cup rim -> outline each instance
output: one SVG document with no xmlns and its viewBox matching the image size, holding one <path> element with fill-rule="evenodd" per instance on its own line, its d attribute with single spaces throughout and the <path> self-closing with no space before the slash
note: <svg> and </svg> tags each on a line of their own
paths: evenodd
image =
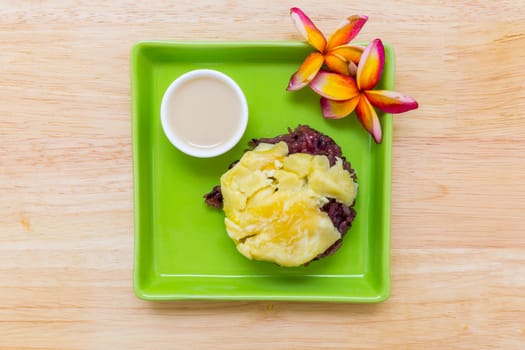
<svg viewBox="0 0 525 350">
<path fill-rule="evenodd" d="M 205 158 L 218 156 L 225 153 L 233 148 L 240 140 L 244 134 L 248 123 L 248 107 L 245 95 L 237 83 L 230 77 L 224 73 L 213 69 L 197 69 L 184 73 L 173 81 L 166 90 L 162 98 L 160 114 L 162 127 L 166 136 L 172 145 L 184 153 L 194 157 Z M 232 137 L 225 142 L 213 147 L 207 148 L 201 148 L 190 145 L 179 138 L 174 131 L 172 123 L 170 123 L 168 118 L 169 114 L 168 102 L 170 98 L 182 84 L 191 80 L 204 77 L 215 79 L 224 83 L 236 93 L 241 105 L 241 121 Z"/>
</svg>

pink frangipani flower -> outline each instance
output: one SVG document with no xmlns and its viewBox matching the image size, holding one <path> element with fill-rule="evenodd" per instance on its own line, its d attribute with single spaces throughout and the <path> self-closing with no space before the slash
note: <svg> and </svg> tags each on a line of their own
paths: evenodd
<svg viewBox="0 0 525 350">
<path fill-rule="evenodd" d="M 380 80 L 383 70 L 385 58 L 384 47 L 380 39 L 374 39 L 365 49 L 361 56 L 357 66 L 356 78 L 336 72 L 320 71 L 310 83 L 310 87 L 317 93 L 322 96 L 321 101 L 322 112 L 325 118 L 338 119 L 345 117 L 355 110 L 359 120 L 365 128 L 373 137 L 376 143 L 382 143 L 382 132 L 380 122 L 374 106 L 387 113 L 401 113 L 418 108 L 418 104 L 413 98 L 394 91 L 384 90 L 373 90 Z"/>
<path fill-rule="evenodd" d="M 327 40 L 306 14 L 298 8 L 295 7 L 290 10 L 290 15 L 294 23 L 299 31 L 311 46 L 317 50 L 306 57 L 299 69 L 292 75 L 287 88 L 288 91 L 298 90 L 309 84 L 316 76 L 324 63 L 331 71 L 347 75 L 352 73 L 352 69 L 358 63 L 364 47 L 352 45 L 347 45 L 359 32 L 368 19 L 367 16 L 355 15 L 347 18 L 331 36 Z"/>
</svg>

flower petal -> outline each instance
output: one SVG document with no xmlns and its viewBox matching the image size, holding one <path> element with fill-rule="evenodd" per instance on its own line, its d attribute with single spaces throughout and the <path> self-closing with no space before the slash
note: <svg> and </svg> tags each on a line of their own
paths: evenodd
<svg viewBox="0 0 525 350">
<path fill-rule="evenodd" d="M 379 119 L 375 110 L 368 100 L 365 95 L 360 95 L 360 98 L 356 108 L 356 113 L 358 118 L 367 131 L 372 135 L 376 143 L 381 143 L 382 139 L 382 132 L 380 123 Z"/>
<path fill-rule="evenodd" d="M 299 68 L 297 72 L 292 75 L 288 84 L 287 91 L 299 90 L 308 84 L 316 76 L 324 62 L 324 56 L 318 52 L 313 52 L 308 56 Z"/>
<path fill-rule="evenodd" d="M 356 75 L 357 84 L 360 90 L 370 90 L 374 88 L 380 80 L 384 65 L 385 56 L 384 47 L 380 39 L 374 39 L 365 49 L 358 64 L 357 77 Z"/>
<path fill-rule="evenodd" d="M 329 50 L 334 47 L 346 44 L 356 37 L 367 20 L 368 18 L 367 16 L 356 15 L 349 17 L 345 20 L 344 20 L 336 30 L 330 37 L 326 48 Z"/>
<path fill-rule="evenodd" d="M 400 93 L 394 91 L 382 90 L 370 90 L 364 92 L 370 103 L 378 108 L 383 111 L 389 113 L 401 113 L 418 108 L 418 104 L 416 100 L 409 96 L 404 95 Z"/>
<path fill-rule="evenodd" d="M 297 7 L 293 7 L 290 11 L 290 15 L 292 20 L 299 31 L 308 42 L 315 48 L 319 51 L 324 52 L 326 45 L 326 40 L 324 36 L 305 13 Z"/>
<path fill-rule="evenodd" d="M 364 50 L 364 47 L 353 45 L 344 45 L 340 46 L 337 46 L 330 50 L 330 54 L 332 54 L 338 56 L 343 59 L 350 62 L 359 63 L 359 61 L 361 57 Z"/>
<path fill-rule="evenodd" d="M 325 62 L 328 67 L 331 71 L 345 75 L 349 75 L 349 70 L 348 63 L 342 59 L 335 55 L 333 55 L 329 53 L 325 57 Z"/>
<path fill-rule="evenodd" d="M 360 99 L 359 95 L 349 100 L 341 101 L 335 101 L 324 98 L 321 98 L 321 107 L 324 118 L 335 119 L 340 119 L 345 117 L 354 111 Z"/>
<path fill-rule="evenodd" d="M 357 68 L 357 64 L 351 61 L 348 62 L 349 71 L 349 75 L 355 78 L 356 76 Z"/>
<path fill-rule="evenodd" d="M 339 101 L 351 99 L 359 94 L 355 81 L 352 77 L 325 71 L 320 71 L 314 79 L 310 83 L 310 88 L 323 97 L 333 100 Z"/>
</svg>

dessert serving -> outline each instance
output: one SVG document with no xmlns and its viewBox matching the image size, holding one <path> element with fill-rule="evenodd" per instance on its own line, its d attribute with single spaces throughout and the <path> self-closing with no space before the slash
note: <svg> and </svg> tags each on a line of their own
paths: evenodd
<svg viewBox="0 0 525 350">
<path fill-rule="evenodd" d="M 302 10 L 291 8 L 291 19 L 306 42 L 142 42 L 133 47 L 131 60 L 135 239 L 134 291 L 140 298 L 150 300 L 207 299 L 236 300 L 277 300 L 377 302 L 387 299 L 390 289 L 390 239 L 392 136 L 393 113 L 405 112 L 418 107 L 415 99 L 394 91 L 395 57 L 393 48 L 377 39 L 362 41 L 354 40 L 369 19 L 363 15 L 350 16 L 329 36 L 324 36 Z"/>
<path fill-rule="evenodd" d="M 344 235 L 349 229 L 356 214 L 353 208 L 357 192 L 356 173 L 342 154 L 340 147 L 329 137 L 307 126 L 298 126 L 294 131 L 272 138 L 254 139 L 250 144 L 252 149 L 246 151 L 239 161 L 232 164 L 229 170 L 221 176 L 220 184 L 204 197 L 208 205 L 223 209 L 225 216 L 225 227 L 230 238 L 234 241 L 239 252 L 250 259 L 273 262 L 283 266 L 299 266 L 332 254 L 340 247 Z"/>
</svg>

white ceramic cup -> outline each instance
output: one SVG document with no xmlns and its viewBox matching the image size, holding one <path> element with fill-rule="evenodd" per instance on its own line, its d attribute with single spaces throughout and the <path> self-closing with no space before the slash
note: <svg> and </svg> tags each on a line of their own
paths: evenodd
<svg viewBox="0 0 525 350">
<path fill-rule="evenodd" d="M 162 100 L 160 113 L 162 127 L 168 139 L 176 148 L 185 153 L 195 157 L 206 158 L 220 155 L 228 151 L 236 145 L 243 135 L 246 129 L 248 121 L 248 111 L 247 102 L 244 94 L 236 82 L 224 73 L 215 70 L 205 69 L 199 69 L 185 73 L 172 82 L 165 92 Z M 239 104 L 240 116 L 240 122 L 236 123 L 234 132 L 226 139 L 218 144 L 202 147 L 197 146 L 188 142 L 175 130 L 173 110 L 173 103 L 170 102 L 175 94 L 179 93 L 189 81 L 202 78 L 212 79 L 223 83 L 224 86 L 234 92 L 236 97 L 235 102 Z M 190 114 L 183 116 L 174 116 L 182 118 L 191 118 Z M 204 127 L 196 122 L 195 128 Z M 205 96 L 203 96 L 202 103 L 207 103 Z"/>
</svg>

